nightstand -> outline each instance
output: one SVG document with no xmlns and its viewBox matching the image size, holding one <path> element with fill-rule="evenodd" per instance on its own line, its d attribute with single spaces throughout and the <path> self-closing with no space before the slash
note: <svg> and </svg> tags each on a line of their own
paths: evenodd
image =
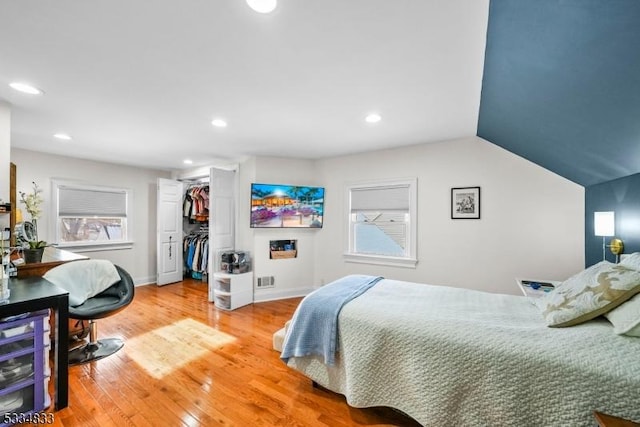
<svg viewBox="0 0 640 427">
<path fill-rule="evenodd" d="M 558 284 L 562 283 L 560 281 L 516 278 L 516 282 L 521 291 L 525 296 L 530 297 L 541 297 L 555 288 Z"/>
</svg>

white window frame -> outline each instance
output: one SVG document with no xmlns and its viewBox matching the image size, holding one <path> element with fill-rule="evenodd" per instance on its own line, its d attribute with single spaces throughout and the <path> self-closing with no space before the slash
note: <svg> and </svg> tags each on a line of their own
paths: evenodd
<svg viewBox="0 0 640 427">
<path fill-rule="evenodd" d="M 415 268 L 417 263 L 417 178 L 404 178 L 402 179 L 394 179 L 375 181 L 370 181 L 351 184 L 346 186 L 346 235 L 347 239 L 343 256 L 346 262 L 373 264 L 380 265 L 395 266 L 409 268 Z M 409 221 L 407 222 L 406 245 L 406 255 L 401 257 L 395 256 L 375 255 L 358 253 L 354 251 L 354 228 L 351 219 L 351 207 L 352 191 L 355 190 L 392 188 L 395 187 L 408 187 Z"/>
<path fill-rule="evenodd" d="M 102 186 L 75 181 L 54 179 L 52 182 L 52 216 L 51 214 L 52 222 L 50 225 L 54 235 L 54 241 L 59 248 L 72 250 L 75 252 L 86 252 L 110 250 L 131 249 L 134 243 L 133 238 L 132 192 L 132 190 L 127 188 Z M 61 242 L 61 238 L 59 225 L 60 217 L 60 188 L 67 188 L 87 191 L 112 192 L 125 193 L 126 201 L 126 235 L 122 240 L 112 241 L 78 242 Z"/>
</svg>

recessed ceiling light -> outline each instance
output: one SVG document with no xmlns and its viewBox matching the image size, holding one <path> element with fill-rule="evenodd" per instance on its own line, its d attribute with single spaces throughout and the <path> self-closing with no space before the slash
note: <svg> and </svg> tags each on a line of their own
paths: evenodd
<svg viewBox="0 0 640 427">
<path fill-rule="evenodd" d="M 29 84 L 21 82 L 13 82 L 8 85 L 12 88 L 23 93 L 34 95 L 40 95 L 44 93 L 42 90 L 35 87 Z"/>
<path fill-rule="evenodd" d="M 53 136 L 58 139 L 67 141 L 72 140 L 71 136 L 67 134 L 63 133 L 57 133 L 53 135 Z"/>
<path fill-rule="evenodd" d="M 221 128 L 227 127 L 227 123 L 225 120 L 221 119 L 213 119 L 211 123 L 213 126 Z"/>
<path fill-rule="evenodd" d="M 187 165 L 193 164 L 193 161 L 189 159 L 185 159 L 183 162 L 185 164 L 189 164 Z"/>
<path fill-rule="evenodd" d="M 381 116 L 379 114 L 375 113 L 370 113 L 372 114 L 367 115 L 365 119 L 366 122 L 371 123 L 376 123 L 380 121 L 381 120 Z"/>
<path fill-rule="evenodd" d="M 264 14 L 272 12 L 277 6 L 277 0 L 246 0 L 247 4 L 255 11 Z"/>
</svg>

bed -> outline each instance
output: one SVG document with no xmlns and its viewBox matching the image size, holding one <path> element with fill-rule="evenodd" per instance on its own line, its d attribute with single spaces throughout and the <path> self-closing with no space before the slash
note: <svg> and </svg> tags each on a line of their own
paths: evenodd
<svg viewBox="0 0 640 427">
<path fill-rule="evenodd" d="M 387 406 L 403 412 L 425 426 L 594 426 L 593 410 L 640 422 L 640 338 L 617 335 L 608 320 L 601 317 L 567 328 L 549 328 L 538 309 L 527 297 L 495 294 L 463 289 L 383 279 L 343 305 L 337 318 L 337 349 L 334 360 L 327 364 L 323 353 L 283 357 L 288 366 L 298 371 L 325 388 L 344 395 L 352 407 Z M 292 334 L 289 327 L 285 345 Z"/>
</svg>

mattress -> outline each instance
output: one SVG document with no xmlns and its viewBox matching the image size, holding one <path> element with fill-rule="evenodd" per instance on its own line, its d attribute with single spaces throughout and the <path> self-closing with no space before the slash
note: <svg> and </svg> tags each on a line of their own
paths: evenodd
<svg viewBox="0 0 640 427">
<path fill-rule="evenodd" d="M 571 328 L 548 328 L 539 311 L 526 297 L 495 294 L 463 289 L 406 282 L 385 279 L 343 307 L 338 318 L 338 351 L 334 367 L 325 365 L 319 356 L 295 357 L 289 359 L 288 366 L 301 372 L 324 387 L 344 395 L 352 407 L 386 406 L 400 410 L 426 426 L 590 426 L 594 425 L 593 410 L 640 422 L 640 338 L 616 335 L 611 324 L 603 317 Z"/>
</svg>

